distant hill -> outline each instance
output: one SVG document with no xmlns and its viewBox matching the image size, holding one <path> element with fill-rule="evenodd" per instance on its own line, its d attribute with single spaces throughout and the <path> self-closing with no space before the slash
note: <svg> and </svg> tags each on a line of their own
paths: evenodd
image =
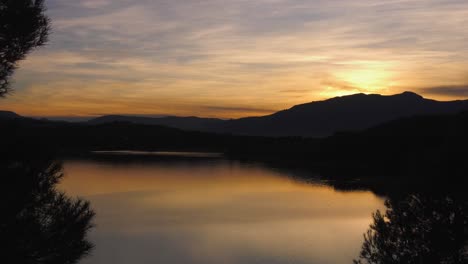
<svg viewBox="0 0 468 264">
<path fill-rule="evenodd" d="M 457 113 L 468 108 L 468 101 L 460 101 L 442 102 L 426 99 L 414 93 L 407 92 L 390 96 L 358 94 L 333 98 L 328 100 L 309 103 L 292 107 L 292 108 L 268 116 L 253 118 L 246 118 L 229 121 L 223 129 L 232 133 L 238 134 L 272 136 L 302 136 L 323 137 L 328 136 L 340 131 L 360 131 L 382 123 L 401 118 L 422 115 L 445 114 Z"/>
<path fill-rule="evenodd" d="M 16 114 L 16 113 L 9 111 L 0 111 L 0 119 L 4 120 L 8 120 L 13 119 L 21 118 L 21 116 Z"/>
<path fill-rule="evenodd" d="M 403 92 L 405 93 L 390 96 L 358 94 L 334 98 L 295 106 L 289 109 L 278 112 L 271 115 L 259 117 L 251 117 L 231 120 L 211 119 L 192 117 L 172 117 L 156 118 L 121 116 L 104 116 L 88 121 L 89 124 L 100 124 L 119 121 L 131 122 L 139 124 L 162 125 L 187 130 L 257 136 L 292 136 L 315 137 L 325 137 L 341 131 L 359 131 L 390 121 L 406 117 L 422 115 L 445 114 L 452 114 L 468 109 L 468 100 L 460 101 L 441 102 L 424 98 L 412 92 Z"/>
<path fill-rule="evenodd" d="M 468 167 L 466 161 L 468 146 L 468 111 L 455 114 L 440 114 L 406 117 L 391 121 L 357 132 L 340 132 L 325 138 L 281 137 L 258 137 L 187 131 L 163 126 L 131 123 L 124 120 L 100 124 L 56 122 L 26 118 L 0 119 L 0 130 L 3 138 L 9 139 L 0 142 L 0 149 L 8 149 L 13 152 L 23 146 L 53 150 L 66 155 L 76 153 L 80 155 L 95 150 L 193 151 L 221 152 L 233 158 L 277 163 L 283 166 L 321 168 L 338 174 L 349 174 L 349 168 L 361 174 L 361 170 L 376 171 L 380 174 L 399 174 L 404 171 L 406 176 L 413 173 L 422 175 L 431 174 L 442 174 L 448 176 L 466 174 Z"/>
<path fill-rule="evenodd" d="M 216 127 L 221 126 L 226 121 L 219 119 L 210 118 L 188 117 L 162 117 L 158 118 L 144 117 L 129 116 L 115 115 L 109 115 L 96 118 L 88 121 L 87 124 L 95 125 L 116 122 L 128 122 L 137 124 L 152 125 L 158 125 L 171 127 L 185 130 L 202 131 L 212 131 L 216 130 Z"/>
<path fill-rule="evenodd" d="M 334 98 L 295 106 L 289 109 L 265 116 L 226 120 L 211 118 L 187 117 L 177 117 L 173 116 L 156 118 L 148 117 L 113 115 L 104 116 L 80 123 L 82 125 L 96 125 L 120 122 L 144 125 L 157 125 L 192 131 L 209 132 L 238 135 L 284 137 L 296 136 L 307 137 L 327 137 L 339 132 L 346 132 L 361 131 L 390 121 L 408 117 L 429 115 L 454 114 L 468 110 L 468 100 L 442 102 L 423 98 L 422 96 L 409 92 L 405 92 L 400 94 L 387 96 L 373 94 L 369 95 L 363 94 L 358 94 Z M 0 119 L 6 120 L 17 119 L 27 119 L 12 112 L 0 111 Z"/>
</svg>

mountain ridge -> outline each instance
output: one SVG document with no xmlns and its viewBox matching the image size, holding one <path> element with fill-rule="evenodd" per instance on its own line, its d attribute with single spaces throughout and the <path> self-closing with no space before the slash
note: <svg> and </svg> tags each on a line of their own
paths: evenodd
<svg viewBox="0 0 468 264">
<path fill-rule="evenodd" d="M 0 111 L 0 119 L 6 120 L 11 119 L 21 118 L 23 117 L 19 115 L 14 112 L 10 111 Z"/>
<path fill-rule="evenodd" d="M 424 115 L 454 114 L 468 109 L 468 100 L 440 101 L 425 98 L 413 92 L 405 92 L 392 95 L 368 94 L 362 93 L 338 97 L 296 105 L 292 107 L 269 115 L 226 120 L 214 118 L 202 118 L 194 116 L 184 117 L 171 116 L 163 117 L 150 117 L 119 115 L 106 115 L 80 123 L 86 125 L 93 125 L 117 122 L 123 122 L 148 125 L 157 125 L 171 127 L 185 130 L 253 136 L 287 137 L 291 136 L 308 137 L 326 137 L 342 131 L 361 131 L 377 125 L 401 118 Z M 12 112 L 5 112 L 12 119 Z M 21 117 L 16 114 L 16 118 Z"/>
<path fill-rule="evenodd" d="M 468 100 L 443 102 L 424 98 L 416 93 L 406 92 L 399 94 L 386 96 L 375 94 L 357 94 L 302 104 L 264 117 L 253 117 L 230 120 L 224 130 L 236 134 L 267 136 L 287 136 L 326 137 L 340 131 L 360 131 L 382 123 L 401 118 L 419 115 L 446 114 L 452 114 L 468 109 Z"/>
</svg>

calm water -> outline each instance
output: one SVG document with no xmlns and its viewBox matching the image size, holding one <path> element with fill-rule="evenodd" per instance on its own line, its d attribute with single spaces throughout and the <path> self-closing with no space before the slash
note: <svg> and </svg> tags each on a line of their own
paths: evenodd
<svg viewBox="0 0 468 264">
<path fill-rule="evenodd" d="M 158 161 L 122 163 L 108 161 L 102 162 L 83 160 L 66 161 L 64 165 L 66 177 L 60 187 L 70 195 L 83 197 L 90 200 L 97 214 L 95 221 L 96 227 L 89 235 L 96 247 L 92 254 L 81 263 L 87 264 L 126 263 L 198 263 L 202 264 L 237 263 L 271 264 L 276 263 L 350 263 L 358 256 L 363 240 L 363 236 L 372 221 L 371 214 L 377 209 L 384 209 L 383 199 L 367 191 L 340 192 L 322 184 L 305 183 L 294 180 L 287 172 L 280 172 L 264 166 L 247 164 L 221 159 L 197 159 L 189 160 L 172 158 Z"/>
</svg>

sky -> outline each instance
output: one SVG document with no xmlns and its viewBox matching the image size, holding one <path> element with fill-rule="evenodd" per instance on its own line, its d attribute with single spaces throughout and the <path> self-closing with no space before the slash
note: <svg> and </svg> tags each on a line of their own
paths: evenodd
<svg viewBox="0 0 468 264">
<path fill-rule="evenodd" d="M 302 103 L 355 93 L 395 94 L 405 91 L 414 91 L 428 98 L 450 100 L 468 98 L 468 1 L 463 0 L 163 0 L 45 0 L 52 23 L 51 37 L 47 46 L 35 51 L 22 62 L 14 77 L 14 92 L 5 99 L 0 99 L 0 109 L 7 109 L 23 115 L 54 117 L 60 116 L 87 117 L 110 114 L 169 115 L 234 118 L 269 114 Z"/>
</svg>

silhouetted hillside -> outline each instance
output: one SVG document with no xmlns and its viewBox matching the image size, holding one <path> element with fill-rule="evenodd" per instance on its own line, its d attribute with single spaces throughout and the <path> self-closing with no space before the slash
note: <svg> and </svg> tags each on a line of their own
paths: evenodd
<svg viewBox="0 0 468 264">
<path fill-rule="evenodd" d="M 358 94 L 333 98 L 328 100 L 309 103 L 295 106 L 290 109 L 278 112 L 271 115 L 259 117 L 251 117 L 232 120 L 209 119 L 193 117 L 172 117 L 156 118 L 121 116 L 105 116 L 89 121 L 88 124 L 100 124 L 118 121 L 132 122 L 137 124 L 160 125 L 189 130 L 253 136 L 272 136 L 279 137 L 292 136 L 315 137 L 325 137 L 341 131 L 360 131 L 396 119 L 420 115 L 449 114 L 454 114 L 464 110 L 468 110 L 468 101 L 460 101 L 442 102 L 426 99 L 414 93 L 407 92 L 390 96 Z"/>
<path fill-rule="evenodd" d="M 225 135 L 192 131 L 184 131 L 179 129 L 153 125 L 144 125 L 125 122 L 117 122 L 94 125 L 85 125 L 78 123 L 55 122 L 44 120 L 25 119 L 4 120 L 0 122 L 0 135 L 8 140 L 0 141 L 0 148 L 10 149 L 13 151 L 21 145 L 46 145 L 48 149 L 63 153 L 87 153 L 94 150 L 148 150 L 207 151 L 224 152 L 230 144 L 240 144 L 244 141 L 244 137 L 237 137 Z M 245 137 L 245 141 L 260 142 L 264 139 Z"/>
<path fill-rule="evenodd" d="M 445 175 L 449 177 L 466 173 L 468 166 L 466 159 L 468 155 L 468 111 L 459 114 L 449 115 L 437 115 L 410 117 L 392 121 L 360 132 L 342 132 L 315 142 L 307 138 L 285 138 L 272 141 L 270 145 L 252 143 L 246 147 L 242 145 L 230 147 L 230 154 L 234 157 L 246 158 L 254 160 L 260 160 L 284 166 L 319 168 L 325 170 L 327 174 L 350 175 L 356 172 L 357 176 L 363 176 L 363 172 L 369 172 L 384 175 L 402 175 L 413 174 L 417 172 L 418 176 L 432 174 Z"/>
<path fill-rule="evenodd" d="M 359 132 L 344 132 L 322 139 L 295 137 L 272 138 L 266 137 L 240 136 L 182 130 L 160 126 L 135 124 L 126 122 L 118 122 L 95 125 L 88 125 L 40 120 L 25 119 L 5 120 L 0 122 L 0 130 L 3 138 L 9 138 L 0 144 L 1 148 L 13 150 L 22 144 L 46 144 L 48 149 L 55 149 L 63 153 L 85 153 L 96 150 L 138 150 L 161 151 L 199 151 L 222 152 L 233 158 L 277 163 L 287 166 L 317 168 L 340 171 L 347 170 L 347 174 L 351 174 L 351 170 L 358 171 L 379 171 L 383 174 L 417 171 L 457 174 L 468 168 L 464 159 L 468 154 L 468 112 L 451 115 L 443 115 L 421 116 L 399 119 Z"/>
<path fill-rule="evenodd" d="M 328 100 L 299 105 L 287 110 L 281 111 L 270 116 L 251 118 L 246 118 L 228 121 L 222 131 L 237 134 L 273 136 L 290 136 L 323 137 L 328 136 L 340 131 L 359 131 L 396 119 L 418 115 L 451 114 L 468 109 L 468 101 L 440 102 L 423 98 L 417 94 L 406 92 L 401 94 L 390 96 L 359 94 L 333 98 Z"/>
<path fill-rule="evenodd" d="M 16 114 L 16 113 L 9 111 L 0 111 L 0 119 L 6 120 L 5 119 L 9 120 L 7 119 L 13 119 L 20 118 L 22 117 Z"/>
<path fill-rule="evenodd" d="M 440 115 L 405 118 L 377 126 L 360 133 L 341 133 L 322 141 L 321 152 L 322 158 L 332 161 L 341 167 L 345 164 L 360 164 L 365 167 L 384 168 L 386 172 L 407 170 L 431 173 L 438 173 L 442 175 L 448 175 L 464 174 L 468 168 L 466 161 L 468 146 L 468 112 L 452 115 Z"/>
<path fill-rule="evenodd" d="M 92 125 L 109 123 L 116 122 L 129 122 L 137 124 L 152 125 L 159 125 L 182 129 L 186 130 L 201 131 L 208 131 L 215 130 L 214 128 L 222 124 L 224 120 L 212 118 L 186 117 L 175 117 L 175 116 L 155 118 L 147 117 L 128 116 L 116 115 L 109 115 L 96 118 L 88 121 L 87 123 Z"/>
<path fill-rule="evenodd" d="M 329 100 L 301 105 L 269 116 L 225 121 L 217 119 L 203 119 L 194 117 L 182 118 L 175 117 L 157 118 L 115 116 L 102 117 L 89 122 L 77 123 L 60 122 L 23 118 L 11 112 L 1 112 L 6 118 L 0 118 L 0 130 L 3 138 L 7 138 L 0 147 L 13 149 L 24 142 L 48 144 L 48 148 L 55 149 L 65 153 L 76 152 L 84 153 L 95 150 L 145 150 L 210 151 L 223 152 L 236 158 L 278 162 L 296 166 L 319 167 L 337 169 L 384 169 L 386 173 L 411 169 L 431 171 L 433 167 L 455 170 L 460 173 L 461 168 L 468 169 L 463 158 L 468 155 L 468 113 L 461 111 L 468 107 L 468 101 L 441 102 L 425 99 L 413 93 L 407 93 L 391 96 L 369 95 L 361 94 L 334 98 Z M 288 135 L 310 135 L 321 136 L 334 134 L 324 138 L 300 137 L 275 137 L 249 136 L 253 134 L 265 134 L 269 136 Z M 220 133 L 194 131 L 207 127 Z M 187 130 L 172 128 L 168 126 L 179 126 Z"/>
</svg>

